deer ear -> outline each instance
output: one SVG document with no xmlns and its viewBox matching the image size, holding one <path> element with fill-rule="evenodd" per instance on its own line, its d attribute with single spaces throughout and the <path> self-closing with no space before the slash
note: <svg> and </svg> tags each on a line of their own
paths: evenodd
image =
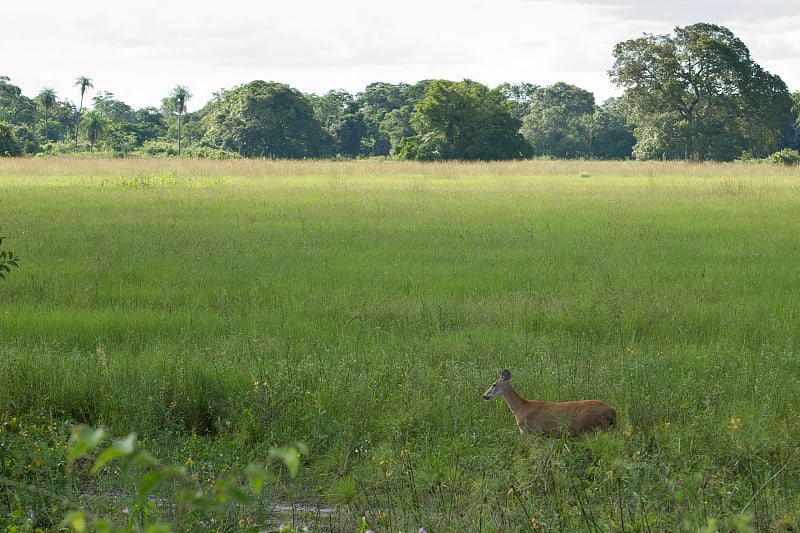
<svg viewBox="0 0 800 533">
<path fill-rule="evenodd" d="M 505 369 L 501 372 L 499 372 L 499 377 L 504 381 L 509 381 L 511 378 L 511 374 L 509 370 Z"/>
</svg>

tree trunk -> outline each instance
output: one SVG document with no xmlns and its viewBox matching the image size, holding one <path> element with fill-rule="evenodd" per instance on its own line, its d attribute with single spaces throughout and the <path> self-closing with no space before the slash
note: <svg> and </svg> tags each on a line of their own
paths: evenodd
<svg viewBox="0 0 800 533">
<path fill-rule="evenodd" d="M 182 117 L 182 113 L 179 113 L 178 130 L 178 154 L 180 157 L 181 153 L 181 137 Z"/>
</svg>

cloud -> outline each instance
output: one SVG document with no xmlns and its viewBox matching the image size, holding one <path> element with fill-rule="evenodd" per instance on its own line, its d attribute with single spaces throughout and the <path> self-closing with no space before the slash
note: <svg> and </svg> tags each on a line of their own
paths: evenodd
<svg viewBox="0 0 800 533">
<path fill-rule="evenodd" d="M 72 83 L 78 75 L 87 75 L 95 81 L 95 91 L 109 91 L 132 106 L 156 105 L 177 84 L 186 85 L 196 95 L 190 105 L 200 107 L 215 91 L 259 79 L 279 81 L 310 93 L 342 88 L 355 93 L 373 81 L 413 83 L 424 78 L 471 79 L 490 85 L 506 82 L 528 82 L 546 86 L 561 80 L 594 91 L 599 102 L 615 92 L 605 73 L 614 61 L 610 54 L 615 43 L 640 36 L 642 32 L 671 33 L 675 27 L 702 21 L 726 25 L 749 46 L 754 59 L 772 72 L 781 75 L 793 89 L 800 88 L 800 72 L 795 68 L 800 54 L 800 3 L 787 0 L 670 0 L 462 0 L 455 2 L 412 0 L 391 4 L 369 0 L 258 2 L 251 0 L 195 1 L 190 4 L 157 0 L 141 0 L 113 10 L 99 0 L 84 0 L 79 7 L 59 0 L 40 0 L 36 2 L 9 2 L 4 8 L 4 19 L 17 21 L 0 31 L 0 49 L 15 51 L 2 57 L 0 75 L 7 75 L 28 94 L 35 94 L 42 86 L 54 87 L 62 98 L 75 98 Z"/>
<path fill-rule="evenodd" d="M 784 0 L 689 0 L 564 0 L 569 3 L 606 8 L 610 15 L 626 20 L 658 22 L 673 21 L 674 25 L 683 25 L 699 22 L 723 23 L 740 20 L 768 20 L 800 13 L 800 3 Z M 525 0 L 536 3 L 546 2 L 550 0 Z"/>
<path fill-rule="evenodd" d="M 304 68 L 357 65 L 363 66 L 393 64 L 397 66 L 425 63 L 454 64 L 468 62 L 470 53 L 459 39 L 447 39 L 453 30 L 443 31 L 428 20 L 417 22 L 412 31 L 399 25 L 396 18 L 387 18 L 382 11 L 354 1 L 341 8 L 332 3 L 321 4 L 310 12 L 300 13 L 298 7 L 288 3 L 277 9 L 251 8 L 249 16 L 243 17 L 236 9 L 222 11 L 210 26 L 209 13 L 194 11 L 192 16 L 182 17 L 178 23 L 173 19 L 174 13 L 160 11 L 143 13 L 121 19 L 110 20 L 107 14 L 100 12 L 80 18 L 72 28 L 71 38 L 88 40 L 91 49 L 115 50 L 120 55 L 146 57 L 159 61 L 189 61 L 223 67 Z"/>
</svg>

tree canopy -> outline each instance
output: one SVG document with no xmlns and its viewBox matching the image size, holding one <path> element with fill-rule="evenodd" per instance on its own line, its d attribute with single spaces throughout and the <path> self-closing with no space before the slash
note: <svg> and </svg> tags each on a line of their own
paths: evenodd
<svg viewBox="0 0 800 533">
<path fill-rule="evenodd" d="M 469 80 L 457 82 L 437 80 L 429 86 L 423 99 L 415 106 L 410 122 L 417 134 L 406 138 L 399 148 L 398 155 L 405 158 L 428 160 L 437 159 L 483 160 L 523 159 L 532 156 L 530 144 L 518 133 L 522 122 L 511 115 L 511 104 L 498 89 L 491 90 L 479 83 Z"/>
<path fill-rule="evenodd" d="M 22 148 L 14 133 L 13 127 L 9 123 L 0 122 L 0 156 L 18 156 L 22 154 Z"/>
<path fill-rule="evenodd" d="M 618 43 L 613 50 L 615 61 L 609 73 L 613 82 L 624 88 L 631 112 L 630 120 L 636 125 L 635 157 L 674 157 L 681 152 L 685 159 L 707 159 L 730 160 L 745 154 L 764 156 L 780 147 L 788 138 L 792 123 L 791 100 L 788 89 L 780 78 L 767 72 L 751 59 L 748 48 L 726 28 L 708 23 L 700 23 L 685 27 L 676 27 L 674 36 L 645 34 L 639 38 Z"/>
<path fill-rule="evenodd" d="M 645 35 L 618 43 L 613 50 L 614 63 L 609 72 L 611 80 L 624 90 L 624 95 L 599 103 L 590 91 L 561 81 L 545 87 L 532 83 L 502 83 L 493 89 L 475 81 L 423 80 L 412 84 L 375 81 L 356 94 L 341 89 L 307 95 L 285 84 L 257 80 L 215 93 L 211 100 L 190 110 L 187 103 L 191 96 L 188 87 L 177 84 L 158 106 L 134 109 L 103 88 L 94 93 L 92 79 L 81 75 L 74 79 L 76 105 L 47 88 L 29 98 L 5 76 L 0 75 L 0 121 L 3 125 L 1 155 L 54 154 L 96 151 L 110 155 L 300 158 L 341 157 L 386 157 L 425 160 L 495 160 L 539 157 L 608 159 L 773 160 L 770 155 L 780 153 L 780 161 L 794 161 L 794 154 L 800 147 L 800 93 L 790 94 L 783 80 L 759 67 L 742 41 L 726 28 L 707 23 L 675 28 L 672 35 Z"/>
<path fill-rule="evenodd" d="M 534 145 L 536 155 L 547 155 L 560 158 L 592 157 L 592 134 L 594 130 L 596 108 L 593 94 L 576 86 L 563 83 L 557 83 L 552 86 L 540 89 L 533 93 L 528 106 L 529 112 L 523 119 L 522 134 Z"/>
<path fill-rule="evenodd" d="M 254 81 L 227 91 L 222 91 L 209 106 L 205 119 L 206 131 L 203 141 L 215 147 L 233 151 L 247 157 L 292 158 L 313 158 L 330 156 L 333 152 L 333 140 L 315 117 L 311 106 L 301 93 L 287 85 L 273 82 Z"/>
</svg>

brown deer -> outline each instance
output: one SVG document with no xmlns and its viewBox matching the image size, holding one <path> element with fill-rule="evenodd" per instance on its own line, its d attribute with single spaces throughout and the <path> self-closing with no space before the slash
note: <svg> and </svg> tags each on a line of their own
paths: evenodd
<svg viewBox="0 0 800 533">
<path fill-rule="evenodd" d="M 563 436 L 578 437 L 590 432 L 611 427 L 616 424 L 616 408 L 598 400 L 588 400 L 564 402 L 551 402 L 528 400 L 521 397 L 510 384 L 511 374 L 509 369 L 499 372 L 498 377 L 482 397 L 485 401 L 502 395 L 515 418 L 517 426 L 521 433 L 532 433 L 550 437 L 558 437 Z"/>
</svg>

